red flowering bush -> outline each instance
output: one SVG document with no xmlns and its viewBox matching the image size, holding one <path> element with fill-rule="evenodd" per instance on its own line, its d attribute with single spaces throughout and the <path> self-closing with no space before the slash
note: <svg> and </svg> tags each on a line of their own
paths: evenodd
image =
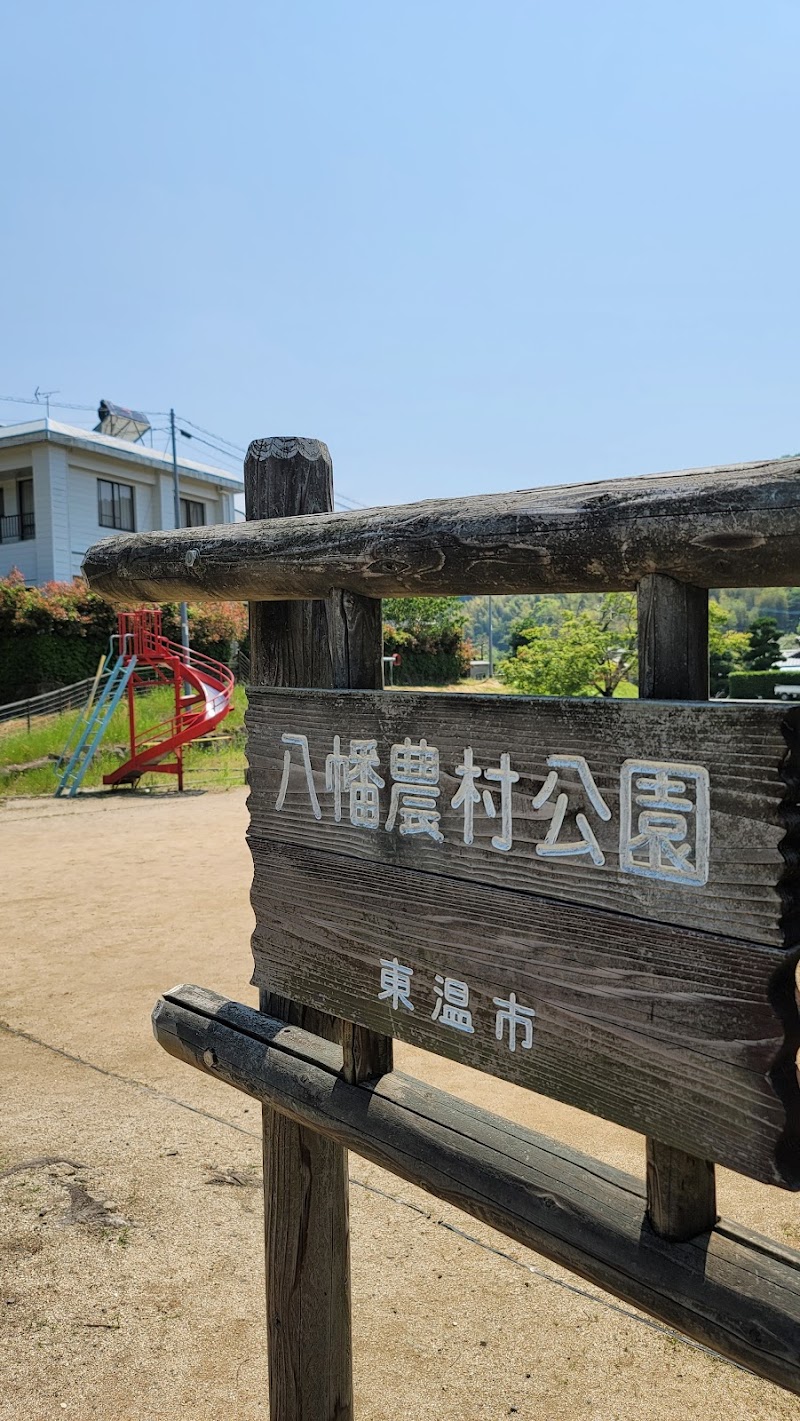
<svg viewBox="0 0 800 1421">
<path fill-rule="evenodd" d="M 56 632 L 62 634 L 106 640 L 116 629 L 118 609 L 90 590 L 84 578 L 77 578 L 70 582 L 49 582 L 40 587 L 26 587 L 22 574 L 14 568 L 7 578 L 0 579 L 0 635 Z M 247 633 L 247 613 L 245 603 L 225 602 L 189 607 L 190 636 L 193 644 L 204 647 L 242 641 Z M 165 633 L 176 640 L 180 640 L 180 613 L 178 604 L 167 604 L 162 608 Z"/>
<path fill-rule="evenodd" d="M 82 577 L 70 582 L 52 582 L 39 587 L 26 587 L 21 572 L 14 570 L 0 581 L 0 702 L 21 698 L 92 675 L 99 656 L 107 647 L 109 637 L 116 631 L 118 609 L 90 589 Z M 189 606 L 189 635 L 193 649 L 227 663 L 236 645 L 247 638 L 247 610 L 245 604 L 229 602 Z M 180 642 L 180 611 L 177 604 L 168 604 L 162 608 L 165 635 Z"/>
</svg>

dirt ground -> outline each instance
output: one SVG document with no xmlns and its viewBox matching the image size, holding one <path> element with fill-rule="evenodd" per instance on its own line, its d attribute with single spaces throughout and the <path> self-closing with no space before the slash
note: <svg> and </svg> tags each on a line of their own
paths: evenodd
<svg viewBox="0 0 800 1421">
<path fill-rule="evenodd" d="M 0 1039 L 0 1419 L 64 1417 L 87 1421 L 209 1421 L 223 1414 L 245 1421 L 268 1417 L 263 1313 L 259 1109 L 253 1102 L 176 1062 L 154 1044 L 148 1018 L 157 995 L 180 981 L 196 982 L 250 1003 L 250 865 L 245 843 L 245 790 L 220 794 L 90 795 L 76 801 L 9 800 L 0 807 L 3 962 Z M 758 1421 L 800 1420 L 800 1403 L 355 1156 L 350 1157 L 356 1402 L 359 1421 L 533 1417 L 540 1421 L 698 1421 L 714 1415 Z M 401 1067 L 641 1175 L 644 1144 L 639 1137 L 441 1060 L 400 1047 Z M 785 1243 L 800 1245 L 800 1206 L 795 1198 L 720 1171 L 721 1212 Z"/>
</svg>

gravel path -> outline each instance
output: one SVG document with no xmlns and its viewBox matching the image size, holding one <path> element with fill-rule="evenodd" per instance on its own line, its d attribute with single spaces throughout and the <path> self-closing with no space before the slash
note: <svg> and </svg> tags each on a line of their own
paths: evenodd
<svg viewBox="0 0 800 1421">
<path fill-rule="evenodd" d="M 74 801 L 20 800 L 0 804 L 4 958 L 0 1046 L 0 1419 L 64 1417 L 85 1421 L 214 1421 L 223 1414 L 245 1421 L 268 1417 L 263 1325 L 259 1110 L 245 1098 L 171 1060 L 152 1040 L 148 1015 L 160 990 L 190 980 L 251 1003 L 249 873 L 244 790 L 215 795 L 97 793 Z M 700 1421 L 719 1413 L 729 1421 L 800 1421 L 800 1402 L 705 1352 L 439 1202 L 351 1155 L 354 1330 L 358 1421 L 455 1421 L 516 1416 L 534 1421 Z M 439 1059 L 399 1048 L 401 1068 L 641 1174 L 644 1143 L 634 1135 Z M 800 1247 L 800 1208 L 796 1199 L 720 1171 L 721 1211 L 785 1243 Z"/>
</svg>

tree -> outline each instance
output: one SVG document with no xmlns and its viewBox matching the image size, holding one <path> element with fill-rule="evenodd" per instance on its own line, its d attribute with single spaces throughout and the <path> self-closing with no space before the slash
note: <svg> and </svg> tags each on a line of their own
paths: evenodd
<svg viewBox="0 0 800 1421">
<path fill-rule="evenodd" d="M 743 661 L 749 671 L 771 670 L 780 657 L 780 645 L 776 618 L 762 616 L 754 619 L 750 624 L 748 632 L 749 647 L 744 652 Z"/>
<path fill-rule="evenodd" d="M 727 694 L 729 687 L 729 679 L 732 672 L 742 666 L 744 655 L 749 645 L 749 639 L 747 633 L 730 629 L 728 612 L 715 600 L 711 599 L 709 603 L 709 676 L 710 694 L 715 695 L 721 692 Z"/>
<path fill-rule="evenodd" d="M 453 632 L 461 634 L 468 618 L 463 602 L 459 597 L 432 597 L 385 598 L 382 605 L 383 619 L 399 630 L 422 636 Z"/>
<path fill-rule="evenodd" d="M 568 609 L 554 596 L 541 595 L 536 597 L 534 604 L 531 608 L 510 622 L 508 638 L 508 649 L 511 656 L 515 655 L 519 648 L 525 644 L 526 634 L 531 628 L 539 626 L 557 627 Z"/>
<path fill-rule="evenodd" d="M 383 630 L 385 655 L 399 653 L 402 659 L 401 668 L 395 675 L 395 681 L 407 684 L 446 684 L 460 681 L 469 671 L 470 649 L 463 636 L 464 627 L 468 618 L 464 604 L 459 597 L 414 597 L 384 599 L 383 604 L 384 626 Z"/>
<path fill-rule="evenodd" d="M 566 611 L 557 625 L 535 625 L 521 630 L 522 641 L 515 655 L 500 665 L 499 674 L 504 683 L 529 694 L 560 695 L 575 695 L 590 688 L 605 697 L 611 697 L 621 681 L 633 675 L 636 662 L 636 621 L 635 598 L 631 594 L 617 593 L 604 596 L 598 608 L 579 612 Z"/>
</svg>

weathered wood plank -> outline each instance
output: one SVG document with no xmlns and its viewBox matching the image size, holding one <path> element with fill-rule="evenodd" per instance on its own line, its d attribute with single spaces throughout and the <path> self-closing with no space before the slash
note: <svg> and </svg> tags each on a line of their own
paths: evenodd
<svg viewBox="0 0 800 1421">
<path fill-rule="evenodd" d="M 297 1031 L 290 1051 L 281 1050 L 282 1027 L 238 1006 L 233 1026 L 224 1001 L 197 988 L 188 1002 L 179 988 L 157 1004 L 153 1017 L 157 1040 L 174 1056 L 262 1101 L 467 1212 L 789 1391 L 800 1393 L 797 1339 L 800 1328 L 800 1257 L 728 1224 L 687 1243 L 665 1242 L 648 1227 L 639 1182 L 576 1152 L 394 1073 L 373 1086 L 344 1084 L 326 1057 L 330 1048 Z"/>
<path fill-rule="evenodd" d="M 659 573 L 644 578 L 637 589 L 639 675 L 639 694 L 642 699 L 705 700 L 708 694 L 708 592 L 704 588 L 689 586 Z M 647 1214 L 653 1228 L 664 1237 L 681 1241 L 712 1228 L 717 1216 L 714 1163 L 648 1136 L 646 1143 Z M 738 753 L 731 745 L 732 767 L 738 769 Z"/>
<path fill-rule="evenodd" d="M 787 1072 L 780 1095 L 767 1078 L 773 1067 L 782 1071 L 800 1045 L 792 965 L 796 954 L 611 913 L 357 859 L 254 839 L 255 984 L 269 980 L 287 995 L 651 1135 L 767 1182 L 800 1185 L 800 1093 Z M 473 1031 L 450 1024 L 459 1013 L 444 1011 L 445 978 L 467 985 Z M 498 1013 L 513 993 L 518 1007 L 531 1010 L 532 1044 L 521 1019 L 512 1052 L 508 1019 Z"/>
<path fill-rule="evenodd" d="M 265 1260 L 270 1413 L 274 1421 L 351 1421 L 353 1411 L 350 1301 L 348 1154 L 339 1144 L 264 1105 L 263 1126 Z M 346 665 L 341 649 L 348 644 L 340 607 L 333 598 L 326 601 L 253 603 L 250 608 L 251 678 L 254 685 L 336 684 Z M 314 440 L 289 441 L 263 440 L 251 445 L 245 467 L 247 518 L 307 515 L 333 507 L 332 466 L 326 445 Z M 260 1009 L 334 1040 L 340 1036 L 340 1023 L 306 1004 L 281 997 L 269 979 L 262 982 Z"/>
<path fill-rule="evenodd" d="M 800 711 L 766 704 L 685 705 L 638 702 L 559 700 L 463 695 L 285 693 L 258 689 L 252 692 L 247 717 L 251 783 L 251 831 L 254 836 L 516 889 L 777 945 L 784 943 L 778 887 L 784 875 L 786 820 L 797 823 L 795 788 L 785 783 L 786 725 L 797 725 Z M 622 870 L 620 859 L 620 789 L 622 764 L 640 759 L 702 766 L 709 774 L 711 815 L 708 883 L 697 888 L 675 876 L 670 882 Z M 390 751 L 407 737 L 426 740 L 439 751 L 438 828 L 444 839 L 386 829 L 391 803 Z M 335 778 L 326 789 L 326 765 L 336 735 L 347 758 L 352 740 L 374 738 L 384 788 L 378 789 L 379 827 L 373 830 L 350 823 L 349 790 L 342 790 L 341 822 L 335 822 Z M 575 816 L 585 813 L 605 862 L 598 864 L 588 852 L 564 857 L 550 854 L 545 842 L 558 800 L 556 787 L 539 810 L 532 806 L 549 773 L 548 755 L 583 755 L 610 815 L 605 821 L 594 808 L 575 768 L 558 769 L 559 788 L 569 795 L 568 810 L 557 842 L 582 840 Z M 473 749 L 475 766 L 497 770 L 504 751 L 518 780 L 510 785 L 513 839 L 510 851 L 492 846 L 502 840 L 502 785 L 481 775 L 476 790 L 489 792 L 496 815 L 490 818 L 481 799 L 472 808 L 472 843 L 465 843 L 465 805 L 451 807 L 465 780 L 456 773 L 468 745 Z M 301 745 L 282 742 L 283 733 L 307 737 L 316 803 L 310 797 Z M 291 764 L 281 807 L 278 811 L 287 750 Z M 633 793 L 628 823 L 637 824 Z"/>
<path fill-rule="evenodd" d="M 93 589 L 121 601 L 239 598 L 255 600 L 322 598 L 339 588 L 377 598 L 408 595 L 633 589 L 646 576 L 657 571 L 704 587 L 793 585 L 800 562 L 800 460 L 793 458 L 679 473 L 437 501 L 304 518 L 142 534 L 125 534 L 102 540 L 88 550 L 82 567 Z"/>
</svg>

